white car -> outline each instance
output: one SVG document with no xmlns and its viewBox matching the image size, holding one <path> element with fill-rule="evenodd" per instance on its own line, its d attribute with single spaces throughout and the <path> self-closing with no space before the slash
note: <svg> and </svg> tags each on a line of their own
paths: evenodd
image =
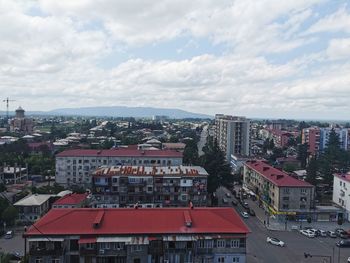
<svg viewBox="0 0 350 263">
<path fill-rule="evenodd" d="M 350 256 L 347 260 L 348 263 L 350 263 Z"/>
<path fill-rule="evenodd" d="M 315 233 L 313 231 L 307 230 L 300 230 L 300 233 L 310 238 L 314 238 L 315 237 Z"/>
<path fill-rule="evenodd" d="M 243 217 L 244 218 L 249 218 L 249 214 L 246 212 L 241 212 L 241 214 Z"/>
<path fill-rule="evenodd" d="M 278 246 L 284 247 L 285 245 L 286 244 L 282 241 L 276 238 L 271 237 L 267 237 L 266 242 L 267 240 L 267 244 L 268 243 Z"/>
</svg>

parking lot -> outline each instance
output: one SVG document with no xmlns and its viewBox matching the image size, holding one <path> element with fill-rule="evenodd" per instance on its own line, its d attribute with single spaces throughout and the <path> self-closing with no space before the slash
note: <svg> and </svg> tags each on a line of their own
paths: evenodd
<svg viewBox="0 0 350 263">
<path fill-rule="evenodd" d="M 266 217 L 264 213 L 260 211 L 256 208 L 256 217 L 249 216 L 249 218 L 244 220 L 252 232 L 249 234 L 247 244 L 247 256 L 248 262 L 281 262 L 285 263 L 306 262 L 312 263 L 321 262 L 329 262 L 331 256 L 334 263 L 341 262 L 347 262 L 347 258 L 350 257 L 350 248 L 339 248 L 335 246 L 335 243 L 342 239 L 338 238 L 322 237 L 309 238 L 299 233 L 299 231 L 275 231 L 267 229 L 262 222 Z M 223 188 L 219 188 L 217 194 L 219 205 L 224 206 L 232 206 L 231 200 L 235 198 L 226 196 L 227 189 Z M 286 243 L 286 247 L 278 247 L 267 243 L 266 240 L 268 236 L 277 238 Z M 237 210 L 237 212 L 245 211 L 245 209 L 239 204 L 233 207 Z M 228 204 L 223 204 L 221 199 L 225 197 L 228 201 Z M 307 258 L 303 257 L 305 252 L 313 256 Z M 262 216 L 260 221 L 257 216 Z M 335 223 L 334 228 L 338 227 Z M 248 200 L 249 203 L 254 201 Z"/>
</svg>

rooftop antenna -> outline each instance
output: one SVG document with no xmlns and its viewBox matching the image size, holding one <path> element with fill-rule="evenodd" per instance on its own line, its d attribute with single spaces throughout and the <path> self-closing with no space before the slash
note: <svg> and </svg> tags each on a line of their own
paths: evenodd
<svg viewBox="0 0 350 263">
<path fill-rule="evenodd" d="M 12 100 L 8 98 L 10 97 L 7 97 L 7 98 L 2 101 L 5 102 L 6 102 L 6 114 L 8 120 L 9 118 L 9 102 L 12 102 L 16 100 Z"/>
</svg>

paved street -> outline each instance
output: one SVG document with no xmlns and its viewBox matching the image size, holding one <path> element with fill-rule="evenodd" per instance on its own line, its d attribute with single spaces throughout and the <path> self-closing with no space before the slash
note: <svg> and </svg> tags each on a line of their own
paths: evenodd
<svg viewBox="0 0 350 263">
<path fill-rule="evenodd" d="M 304 259 L 304 251 L 313 255 L 322 255 L 333 256 L 333 247 L 334 249 L 334 263 L 345 262 L 350 255 L 350 248 L 339 248 L 335 246 L 335 242 L 339 240 L 327 237 L 309 238 L 302 235 L 297 231 L 276 231 L 268 230 L 260 221 L 257 217 L 251 217 L 244 220 L 252 232 L 249 234 L 247 243 L 248 263 L 267 262 L 271 263 L 278 262 L 288 263 L 303 262 L 307 263 L 328 262 L 326 258 L 321 258 L 313 257 Z M 278 238 L 286 243 L 286 247 L 277 247 L 266 243 L 267 236 Z M 233 197 L 228 198 L 225 194 L 229 191 L 224 188 L 219 188 L 217 194 L 219 201 L 219 205 L 226 206 L 222 201 L 223 196 L 228 200 L 230 205 Z M 235 208 L 238 212 L 245 211 L 242 206 L 239 205 Z M 338 262 L 338 254 L 340 251 L 340 257 Z"/>
<path fill-rule="evenodd" d="M 205 145 L 207 140 L 208 130 L 208 125 L 207 125 L 203 127 L 201 134 L 200 139 L 197 145 L 198 149 L 198 152 L 199 156 L 203 155 L 204 153 L 202 150 L 202 149 Z"/>
<path fill-rule="evenodd" d="M 22 237 L 23 232 L 21 227 L 21 230 L 15 230 L 14 233 L 14 237 L 10 239 L 5 239 L 4 236 L 0 237 L 0 252 L 4 252 L 8 253 L 17 252 L 21 254 L 22 256 L 24 253 L 24 240 Z"/>
</svg>

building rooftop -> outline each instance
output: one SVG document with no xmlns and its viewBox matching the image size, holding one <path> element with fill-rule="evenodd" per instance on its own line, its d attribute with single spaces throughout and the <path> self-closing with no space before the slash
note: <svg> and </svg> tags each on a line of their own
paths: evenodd
<svg viewBox="0 0 350 263">
<path fill-rule="evenodd" d="M 53 205 L 75 205 L 79 204 L 84 201 L 87 197 L 89 195 L 86 193 L 81 194 L 75 193 L 71 194 L 69 194 L 62 197 L 53 203 Z"/>
<path fill-rule="evenodd" d="M 31 226 L 25 234 L 26 236 L 45 235 L 124 235 L 171 234 L 197 234 L 204 233 L 208 234 L 212 233 L 223 234 L 246 234 L 250 232 L 249 230 L 235 210 L 231 208 L 150 208 L 143 209 L 141 208 L 136 209 L 132 208 L 104 209 L 81 208 L 79 209 L 52 209 L 38 221 L 34 224 L 35 227 Z"/>
<path fill-rule="evenodd" d="M 335 177 L 337 177 L 342 180 L 348 182 L 350 182 L 350 172 L 349 172 L 345 174 L 334 174 Z"/>
<path fill-rule="evenodd" d="M 18 173 L 26 171 L 26 168 L 16 167 L 4 167 L 3 172 L 6 174 L 14 174 L 15 172 Z"/>
<path fill-rule="evenodd" d="M 133 175 L 146 176 L 146 175 L 153 176 L 177 176 L 175 175 L 182 176 L 208 176 L 207 171 L 203 167 L 197 166 L 185 166 L 182 165 L 178 166 L 164 166 L 158 167 L 146 166 L 121 166 L 103 167 L 96 170 L 93 174 L 99 176 L 116 176 L 120 175 L 125 176 Z"/>
<path fill-rule="evenodd" d="M 280 187 L 312 187 L 312 185 L 304 181 L 299 180 L 277 169 L 262 161 L 258 161 L 255 160 L 251 161 L 247 161 L 245 165 L 254 170 L 260 174 L 272 183 Z"/>
<path fill-rule="evenodd" d="M 103 150 L 85 149 L 67 150 L 57 154 L 56 157 L 81 157 L 79 156 L 97 157 L 101 156 L 102 157 L 169 157 L 182 158 L 183 154 L 179 152 L 172 150 L 143 150 L 131 149 L 125 148 L 127 149 L 115 149 Z"/>
<path fill-rule="evenodd" d="M 23 198 L 14 204 L 14 206 L 37 206 L 41 205 L 47 201 L 48 201 L 48 199 L 55 196 L 56 195 L 44 194 L 31 194 L 33 195 L 29 195 Z"/>
</svg>

